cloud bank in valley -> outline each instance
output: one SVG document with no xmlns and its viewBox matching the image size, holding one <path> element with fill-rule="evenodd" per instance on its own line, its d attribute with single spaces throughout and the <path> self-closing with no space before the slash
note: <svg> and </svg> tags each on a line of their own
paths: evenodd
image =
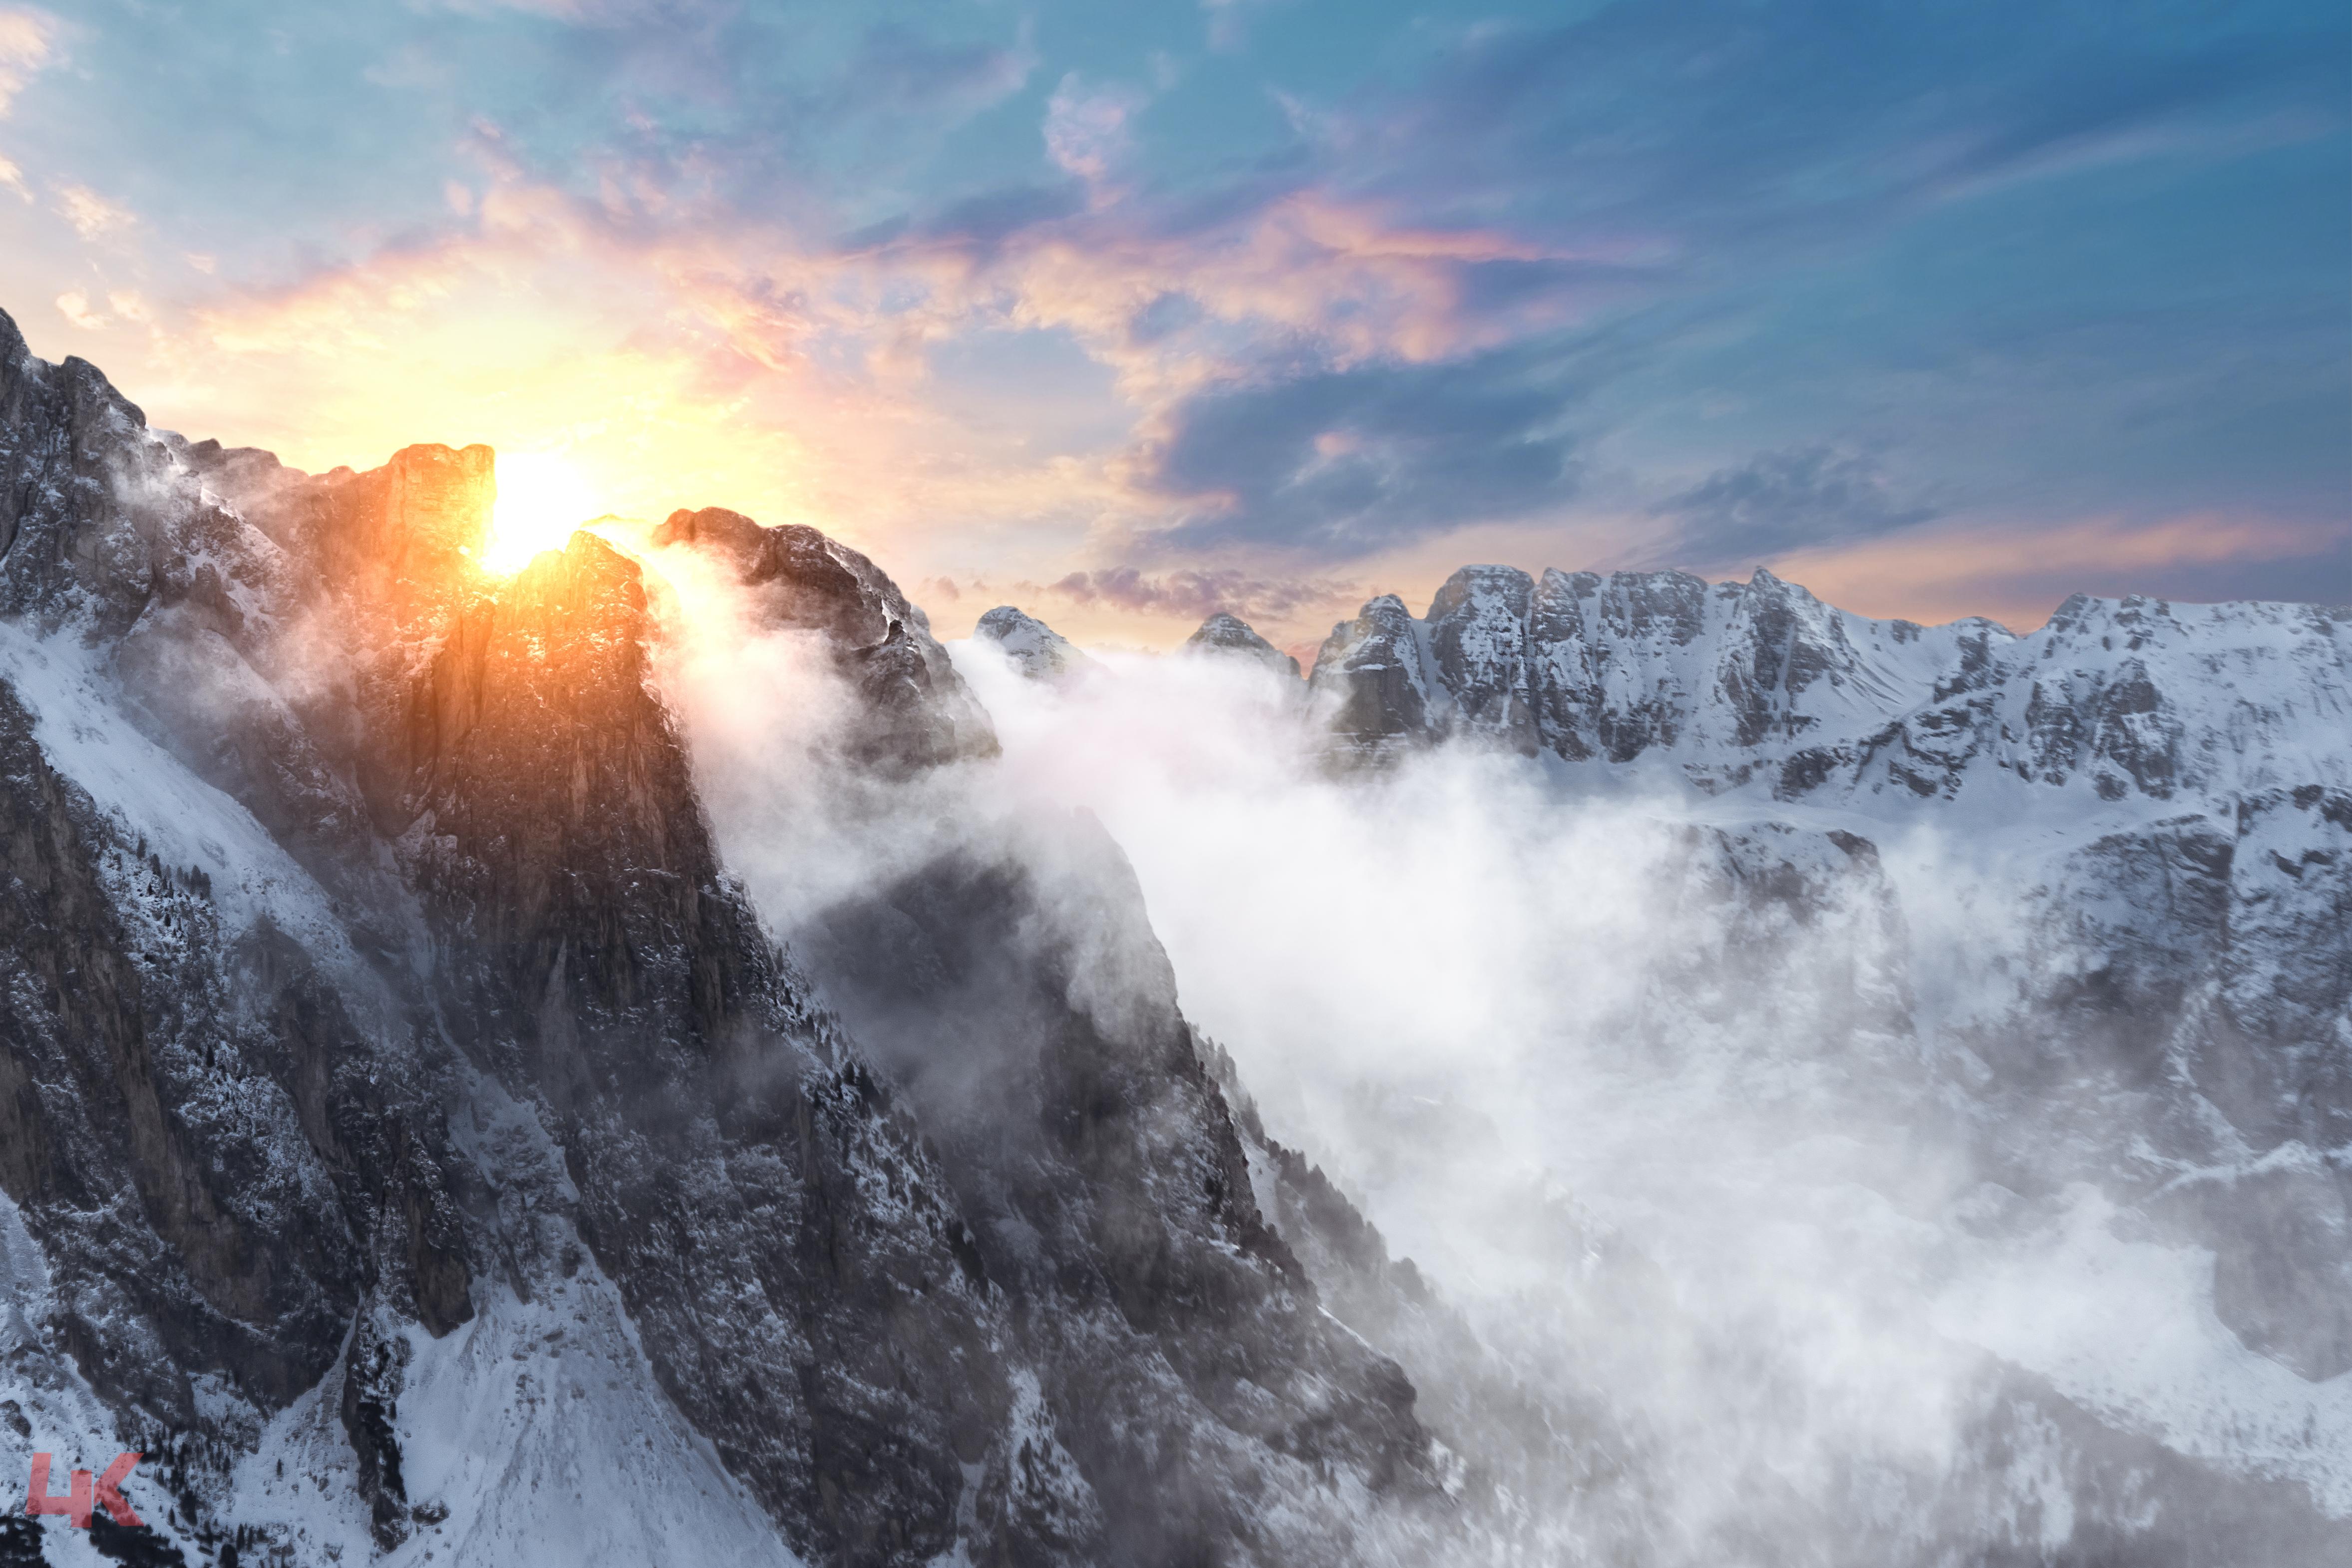
<svg viewBox="0 0 2352 1568">
<path fill-rule="evenodd" d="M 1232 1055 L 1270 1134 L 1318 1160 L 1504 1359 L 1525 1396 L 1580 1420 L 1580 1452 L 1620 1456 L 1629 1469 L 1548 1517 L 1554 1542 L 1638 1542 L 1667 1562 L 1713 1562 L 1735 1544 L 1809 1542 L 1866 1499 L 1904 1514 L 1916 1541 L 1969 1519 L 1981 1438 L 2015 1368 L 2179 1447 L 2319 1483 L 2352 1448 L 2352 1394 L 2253 1354 L 2212 1319 L 2210 1255 L 2148 1229 L 2053 1154 L 2035 1168 L 1991 1166 L 1945 1086 L 1969 1072 L 1970 1031 L 1998 1025 L 2023 969 L 2067 962 L 2032 905 L 2048 849 L 1937 818 L 1873 824 L 1883 848 L 1861 861 L 1829 831 L 1843 816 L 1695 799 L 1655 777 L 1600 789 L 1521 759 L 1443 748 L 1378 777 L 1335 777 L 1298 694 L 1238 661 L 1107 653 L 1073 679 L 1028 679 L 976 641 L 955 649 L 1003 745 L 1003 758 L 893 782 L 860 774 L 827 738 L 848 714 L 813 636 L 747 626 L 725 586 L 666 555 L 679 594 L 663 685 L 684 716 L 721 843 L 786 941 L 819 940 L 830 915 L 950 850 L 1058 862 L 1055 822 L 1098 820 L 1130 862 L 1190 1019 Z M 1778 891 L 1755 901 L 1739 893 L 1738 865 Z M 1085 873 L 1062 885 L 1087 922 Z"/>
</svg>

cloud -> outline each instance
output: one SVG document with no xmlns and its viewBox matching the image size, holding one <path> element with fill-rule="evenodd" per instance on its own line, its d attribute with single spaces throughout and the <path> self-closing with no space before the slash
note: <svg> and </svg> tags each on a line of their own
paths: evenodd
<svg viewBox="0 0 2352 1568">
<path fill-rule="evenodd" d="M 1131 153 L 1130 121 L 1148 101 L 1139 90 L 1118 83 L 1088 88 L 1075 72 L 1065 77 L 1048 103 L 1043 134 L 1050 158 L 1065 171 L 1091 183 L 1105 181 Z"/>
<path fill-rule="evenodd" d="M 1752 267 L 1777 256 L 1717 248 L 1735 242 L 1781 248 L 1854 236 L 1925 204 L 2020 179 L 2228 136 L 2288 103 L 2309 103 L 2340 126 L 2342 21 L 2283 4 L 2223 33 L 2149 26 L 2100 7 L 1993 4 L 1956 9 L 1803 0 L 1758 6 L 1733 0 L 1692 0 L 1675 5 L 1610 6 L 1557 26 L 1489 26 L 1470 32 L 1412 89 L 1353 104 L 1329 132 L 1370 166 L 1370 189 L 1443 202 L 1503 204 L 1538 233 L 1560 225 L 1620 224 L 1656 235 L 1697 259 Z"/>
<path fill-rule="evenodd" d="M 1564 414 L 1572 397 L 1546 356 L 1517 350 L 1430 364 L 1380 363 L 1249 383 L 1217 383 L 1175 403 L 1135 456 L 1138 487 L 1182 503 L 1176 526 L 1150 536 L 1161 549 L 1201 549 L 1238 543 L 1292 547 L 1335 559 L 1360 555 L 1414 536 L 1520 516 L 1563 502 L 1574 493 L 1577 470 Z"/>
<path fill-rule="evenodd" d="M 80 290 L 69 290 L 58 296 L 55 302 L 61 314 L 75 327 L 85 329 L 100 329 L 110 324 L 108 318 L 92 310 L 86 293 Z"/>
<path fill-rule="evenodd" d="M 838 79 L 844 90 L 870 104 L 877 101 L 913 110 L 961 115 L 999 102 L 1022 89 L 1036 65 L 1036 56 L 1025 32 L 1012 47 L 982 41 L 942 42 L 892 26 L 879 26 L 865 33 L 852 61 Z"/>
<path fill-rule="evenodd" d="M 1695 567 L 1756 561 L 1803 546 L 1889 532 L 1932 519 L 1937 508 L 1906 501 L 1894 494 L 1875 457 L 1815 444 L 1757 454 L 1744 464 L 1717 470 L 1698 485 L 1654 506 L 1651 514 L 1675 521 L 1675 531 L 1659 544 L 1660 557 Z"/>
<path fill-rule="evenodd" d="M 1211 48 L 1223 52 L 1235 51 L 1243 47 L 1247 38 L 1247 20 L 1250 13 L 1277 4 L 1281 0 L 1200 0 L 1207 23 L 1207 38 Z"/>
<path fill-rule="evenodd" d="M 2195 602 L 2242 598 L 2352 604 L 2352 525 L 2340 518 L 2299 520 L 2198 511 L 2147 520 L 2111 516 L 2012 518 L 1954 517 L 1885 538 L 1860 538 L 1801 549 L 1773 562 L 1775 571 L 1848 610 L 1933 622 L 1984 613 L 2022 632 L 2038 625 L 2066 595 L 2078 591 L 2114 597 L 2138 591 Z"/>
<path fill-rule="evenodd" d="M 84 241 L 93 241 L 131 228 L 137 221 L 134 214 L 79 183 L 68 183 L 58 186 L 58 211 Z"/>
<path fill-rule="evenodd" d="M 57 18 L 45 11 L 26 6 L 0 6 L 0 118 L 7 118 L 15 98 L 37 74 L 54 59 L 60 27 Z"/>
<path fill-rule="evenodd" d="M 1101 606 L 1134 613 L 1200 619 L 1223 612 L 1248 620 L 1286 621 L 1301 610 L 1360 601 L 1361 591 L 1351 583 L 1312 578 L 1264 578 L 1235 568 L 1175 570 L 1155 575 L 1130 565 L 1073 572 L 1044 588 L 1045 591 L 1079 606 Z"/>
<path fill-rule="evenodd" d="M 2211 78 L 2194 70 L 2199 50 L 2069 14 L 2057 31 L 2063 73 L 2010 30 L 1962 26 L 1903 9 L 1780 5 L 1768 16 L 1707 0 L 1690 7 L 1612 7 L 1554 28 L 1475 28 L 1439 50 L 1420 80 L 1293 118 L 1295 145 L 1205 186 L 1162 188 L 1141 177 L 1154 150 L 1137 141 L 1140 94 L 1065 77 L 1046 113 L 1045 141 L 1055 165 L 1093 188 L 1083 208 L 1068 187 L 1015 186 L 864 236 L 859 265 L 921 285 L 919 340 L 944 341 L 978 326 L 1066 331 L 1114 371 L 1138 417 L 1127 463 L 1138 511 L 1170 508 L 1153 540 L 1169 550 L 1276 543 L 1342 556 L 1467 522 L 1532 516 L 1574 497 L 1576 437 L 1561 420 L 1570 397 L 1527 368 L 1599 324 L 1647 311 L 1756 309 L 1754 276 L 1884 233 L 1906 214 L 2001 179 L 2191 141 L 2203 120 L 2234 120 L 2310 74 L 2276 39 L 2231 47 Z M 1800 446 L 1722 473 L 1667 507 L 1699 552 L 1772 549 L 1926 521 L 1935 509 L 1894 494 L 1865 460 Z M 1621 357 L 1611 374 L 1658 370 Z"/>
<path fill-rule="evenodd" d="M 1018 326 L 1065 329 L 1128 377 L 1139 402 L 1261 359 L 1268 346 L 1317 354 L 1343 366 L 1383 358 L 1423 362 L 1473 352 L 1580 319 L 1608 302 L 1634 295 L 1649 279 L 1646 263 L 1609 247 L 1545 246 L 1488 225 L 1411 224 L 1381 206 L 1307 186 L 1283 190 L 1237 189 L 1179 204 L 1134 191 L 1101 190 L 1084 209 L 1043 190 L 967 211 L 964 221 L 919 224 L 865 259 L 927 282 L 935 307 L 956 318 L 992 315 Z M 1166 331 L 1172 301 L 1188 312 L 1187 331 Z M 1094 151 L 1069 154 L 1096 168 Z"/>
<path fill-rule="evenodd" d="M 4 156 L 0 156 L 0 185 L 11 190 L 22 200 L 29 204 L 34 199 L 30 190 L 25 182 L 19 166 Z"/>
<path fill-rule="evenodd" d="M 503 8 L 594 29 L 636 28 L 699 21 L 722 13 L 722 0 L 441 0 L 443 8 L 464 14 L 484 14 Z"/>
<path fill-rule="evenodd" d="M 2019 493 L 2079 513 L 2163 486 L 2178 507 L 2317 494 L 2345 470 L 2307 455 L 2345 359 L 2334 229 L 2250 229 L 2172 203 L 2171 172 L 2305 139 L 2232 186 L 2232 214 L 2284 211 L 2312 170 L 2341 172 L 2340 18 L 2256 8 L 2226 27 L 2124 24 L 2098 6 L 1979 10 L 1706 0 L 1580 10 L 1551 26 L 1430 20 L 1385 34 L 1378 67 L 1290 71 L 1263 0 L 1202 5 L 1212 32 L 1246 15 L 1261 59 L 1162 62 L 1137 87 L 1041 45 L 1013 10 L 903 13 L 899 23 L 719 0 L 465 0 L 377 11 L 376 58 L 412 45 L 451 67 L 444 86 L 389 96 L 447 118 L 416 131 L 416 190 L 465 192 L 369 225 L 296 219 L 263 250 L 247 229 L 184 228 L 33 179 L 86 237 L 152 246 L 182 283 L 152 295 L 156 347 L 113 350 L 167 407 L 215 428 L 260 379 L 283 391 L 280 432 L 324 422 L 327 386 L 372 444 L 400 417 L 610 420 L 639 432 L 611 461 L 723 502 L 923 547 L 908 569 L 1051 580 L 1077 566 L 1105 615 L 1122 591 L 1191 609 L 1219 592 L 1181 580 L 1246 561 L 1265 580 L 1476 549 L 1480 525 L 1602 555 L 1647 530 L 1681 557 L 1830 549 Z M 746 493 L 708 487 L 749 462 L 676 458 L 692 419 L 695 444 L 796 453 Z M 370 401 L 363 362 L 473 389 L 474 402 Z M 2077 181 L 2063 216 L 1961 218 L 2059 176 Z M 2126 161 L 2137 231 L 2073 203 Z M 33 300 L 87 283 L 86 272 L 21 263 Z M 1228 90 L 1252 77 L 1281 110 L 1243 126 Z M 213 172 L 176 211 L 250 199 Z M 1613 473 L 1624 453 L 1664 450 L 1676 471 Z M 293 153 L 255 190 L 299 184 Z M 620 389 L 609 415 L 585 406 L 589 386 Z"/>
</svg>

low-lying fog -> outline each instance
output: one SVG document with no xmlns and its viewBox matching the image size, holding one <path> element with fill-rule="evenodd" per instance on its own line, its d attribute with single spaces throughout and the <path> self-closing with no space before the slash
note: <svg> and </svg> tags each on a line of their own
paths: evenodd
<svg viewBox="0 0 2352 1568">
<path fill-rule="evenodd" d="M 843 710 L 811 638 L 748 626 L 730 591 L 669 550 L 658 561 L 679 592 L 660 679 L 683 715 L 724 852 L 781 936 L 950 841 L 1091 811 L 1129 857 L 1193 1023 L 1230 1051 L 1272 1137 L 1305 1152 L 1422 1268 L 1534 1396 L 1643 1469 L 1615 1520 L 1561 1526 L 1699 1561 L 1739 1540 L 1811 1541 L 1863 1505 L 1884 1511 L 1871 1529 L 1924 1536 L 1983 1461 L 1970 1452 L 1999 1362 L 2026 1368 L 2115 1426 L 2316 1486 L 2352 1512 L 2352 1378 L 2315 1385 L 2244 1349 L 2212 1315 L 2210 1254 L 2150 1238 L 2087 1182 L 1990 1181 L 1970 1155 L 1969 1086 L 1986 1072 L 1955 1043 L 1957 1026 L 2010 1003 L 2026 943 L 2015 868 L 1929 823 L 1874 831 L 1883 876 L 1857 864 L 1809 821 L 1786 829 L 1658 786 L 1597 792 L 1550 764 L 1441 749 L 1377 777 L 1337 777 L 1323 766 L 1297 693 L 1239 661 L 1100 654 L 1101 669 L 1058 684 L 1024 679 L 983 643 L 952 650 L 1001 737 L 1003 757 L 895 785 L 857 778 L 831 759 L 824 738 Z M 2067 1506 L 2058 1461 L 2011 1448 L 2001 1480 L 1966 1507 L 2029 1511 L 2021 1529 L 2063 1540 Z M 1774 896 L 1742 896 L 1731 864 L 1767 869 Z"/>
</svg>

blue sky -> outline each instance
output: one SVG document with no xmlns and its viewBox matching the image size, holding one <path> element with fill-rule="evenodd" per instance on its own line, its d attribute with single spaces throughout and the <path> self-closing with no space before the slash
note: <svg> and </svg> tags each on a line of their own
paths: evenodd
<svg viewBox="0 0 2352 1568">
<path fill-rule="evenodd" d="M 302 465 L 373 464 L 406 440 L 476 440 L 567 454 L 619 509 L 722 503 L 851 537 L 925 592 L 947 626 L 1005 597 L 1103 635 L 1162 642 L 1221 606 L 1303 638 L 1373 590 L 1422 595 L 1464 560 L 1746 572 L 1760 563 L 1869 612 L 2035 621 L 2069 591 L 2352 600 L 2352 32 L 2343 5 L 1654 4 L 1444 6 L 1282 0 L 1118 5 L 765 5 L 700 0 L 461 0 L 374 5 L 89 1 L 68 8 L 0 5 L 0 299 L 42 353 L 92 358 L 165 424 L 271 446 Z"/>
</svg>

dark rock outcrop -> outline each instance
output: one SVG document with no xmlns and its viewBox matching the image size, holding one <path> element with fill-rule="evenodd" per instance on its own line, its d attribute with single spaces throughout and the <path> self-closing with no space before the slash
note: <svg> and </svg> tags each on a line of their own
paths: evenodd
<svg viewBox="0 0 2352 1568">
<path fill-rule="evenodd" d="M 822 633 L 833 665 L 855 698 L 847 742 L 853 760 L 890 772 L 904 773 L 960 759 L 994 756 L 998 747 L 990 724 L 930 630 L 929 620 L 866 557 L 804 526 L 763 528 L 738 513 L 716 507 L 674 513 L 653 534 L 656 548 L 691 547 L 713 552 L 732 565 L 742 586 L 755 595 L 763 624 Z"/>
<path fill-rule="evenodd" d="M 915 971 L 856 954 L 836 977 L 843 997 L 895 996 L 878 1071 L 777 947 L 719 861 L 677 727 L 651 679 L 656 622 L 640 566 L 588 534 L 503 580 L 478 568 L 496 481 L 487 448 L 409 447 L 381 470 L 301 476 L 264 455 L 152 434 L 89 366 L 43 367 L 16 347 L 7 359 L 0 445 L 12 498 L 0 590 L 18 623 L 68 638 L 173 789 L 282 860 L 238 865 L 243 848 L 205 851 L 236 889 L 214 906 L 206 871 L 149 861 L 58 768 L 35 714 L 0 687 L 0 1173 L 58 1286 L 45 1333 L 140 1441 L 170 1448 L 184 1481 L 177 1539 L 294 1551 L 226 1482 L 260 1427 L 316 1394 L 379 1550 L 448 1521 L 404 1443 L 423 1349 L 597 1270 L 628 1309 L 627 1349 L 792 1548 L 813 1561 L 914 1566 L 950 1552 L 1020 1564 L 1381 1560 L 1332 1483 L 1423 1531 L 1428 1450 L 1402 1376 L 1318 1313 L 1312 1288 L 1255 1209 L 1224 1103 L 1202 1074 L 1131 880 L 1099 833 L 1080 835 L 1085 874 L 1055 888 L 1126 934 L 1115 954 L 1053 918 L 1028 859 L 940 868 L 887 894 L 918 936 Z M 820 635 L 864 722 L 847 761 L 897 778 L 994 750 L 986 723 L 918 612 L 867 559 L 814 533 L 709 510 L 671 518 L 660 544 L 721 554 L 769 626 Z M 908 1054 L 916 1040 L 951 1055 L 970 1000 L 968 1066 L 992 1070 L 997 1135 Z"/>
<path fill-rule="evenodd" d="M 1417 624 L 1396 596 L 1385 595 L 1368 602 L 1356 621 L 1337 627 L 1318 653 L 1310 686 L 1337 743 L 1357 757 L 1375 762 L 1431 740 L 1432 673 Z"/>
</svg>

